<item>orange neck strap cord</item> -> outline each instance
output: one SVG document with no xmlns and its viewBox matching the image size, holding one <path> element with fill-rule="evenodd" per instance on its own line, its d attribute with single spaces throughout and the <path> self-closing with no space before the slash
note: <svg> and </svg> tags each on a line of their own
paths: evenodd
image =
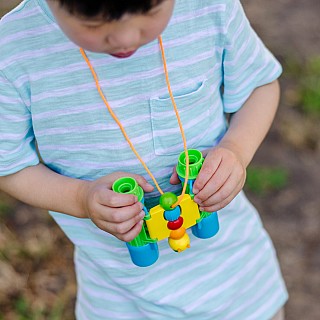
<svg viewBox="0 0 320 320">
<path fill-rule="evenodd" d="M 119 127 L 123 135 L 128 143 L 130 147 L 149 175 L 153 181 L 160 194 L 164 194 L 164 193 L 157 182 L 155 178 L 133 145 L 125 130 L 123 126 L 113 111 L 104 94 L 101 88 L 98 77 L 91 63 L 84 50 L 80 47 L 80 51 L 90 70 L 95 81 L 96 87 L 98 92 L 109 112 L 112 117 Z M 183 129 L 182 124 L 175 101 L 173 96 L 169 79 L 165 54 L 161 35 L 158 39 L 161 52 L 164 70 L 168 90 L 171 100 L 176 116 L 179 126 L 183 142 L 186 160 L 186 174 L 181 195 L 182 195 L 174 205 L 172 205 L 172 209 L 179 205 L 185 193 L 188 182 L 189 174 L 189 157 L 187 147 L 185 134 Z"/>
</svg>

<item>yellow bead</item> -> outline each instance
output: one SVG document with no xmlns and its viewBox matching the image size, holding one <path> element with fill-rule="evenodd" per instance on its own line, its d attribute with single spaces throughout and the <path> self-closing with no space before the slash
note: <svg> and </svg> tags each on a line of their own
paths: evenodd
<svg viewBox="0 0 320 320">
<path fill-rule="evenodd" d="M 168 238 L 168 242 L 170 247 L 175 251 L 179 252 L 183 251 L 188 248 L 190 248 L 190 239 L 187 233 L 185 233 L 182 238 L 178 239 L 176 239 Z"/>
</svg>

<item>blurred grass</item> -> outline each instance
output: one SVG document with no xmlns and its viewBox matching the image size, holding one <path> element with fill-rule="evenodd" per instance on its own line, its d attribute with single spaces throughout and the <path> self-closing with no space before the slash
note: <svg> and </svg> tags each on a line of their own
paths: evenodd
<svg viewBox="0 0 320 320">
<path fill-rule="evenodd" d="M 288 172 L 286 169 L 278 167 L 276 168 L 271 167 L 253 166 L 249 166 L 247 170 L 246 188 L 256 195 L 265 195 L 269 192 L 276 191 L 285 188 L 288 184 Z"/>
<path fill-rule="evenodd" d="M 0 319 L 9 320 L 44 320 L 73 319 L 75 293 L 76 289 L 73 266 L 73 247 L 62 232 L 48 216 L 46 212 L 39 211 L 22 205 L 17 202 L 16 206 L 12 207 L 11 214 L 6 216 L 0 223 Z"/>
<path fill-rule="evenodd" d="M 307 58 L 309 59 L 303 62 L 292 59 L 292 57 L 288 57 L 285 59 L 284 70 L 284 76 L 290 79 L 295 79 L 295 93 L 291 100 L 296 107 L 306 116 L 312 118 L 316 117 L 318 119 L 320 116 L 320 56 L 315 56 Z"/>
<path fill-rule="evenodd" d="M 62 300 L 58 302 L 60 303 L 56 303 L 50 311 L 46 310 L 42 308 L 32 307 L 31 302 L 27 300 L 24 296 L 19 296 L 15 301 L 12 309 L 14 313 L 9 316 L 13 319 L 26 320 L 57 320 L 66 319 L 65 314 L 66 316 L 65 310 L 64 312 L 65 305 Z M 6 320 L 8 319 L 7 315 L 0 314 L 0 320 Z M 72 319 L 73 317 L 67 318 Z"/>
<path fill-rule="evenodd" d="M 300 150 L 313 151 L 320 151 L 320 132 L 319 128 L 320 112 L 320 54 L 302 59 L 298 60 L 291 56 L 284 57 L 283 67 L 284 67 L 283 81 L 285 85 L 282 97 L 283 110 L 286 109 L 281 119 L 281 124 L 278 128 L 285 143 L 288 145 Z"/>
<path fill-rule="evenodd" d="M 32 307 L 30 302 L 24 296 L 20 296 L 15 302 L 14 309 L 19 319 L 20 320 L 58 320 L 65 319 L 64 314 L 65 316 L 64 307 L 65 309 L 65 304 L 61 299 L 56 302 L 53 306 L 51 310 L 47 310 L 43 308 L 36 307 Z"/>
<path fill-rule="evenodd" d="M 9 215 L 12 208 L 8 202 L 4 200 L 1 200 L 0 198 L 0 222 L 1 222 Z"/>
<path fill-rule="evenodd" d="M 307 61 L 304 71 L 300 80 L 301 87 L 300 92 L 300 98 L 302 109 L 307 115 L 313 116 L 320 117 L 320 56 L 318 57 L 314 57 Z"/>
</svg>

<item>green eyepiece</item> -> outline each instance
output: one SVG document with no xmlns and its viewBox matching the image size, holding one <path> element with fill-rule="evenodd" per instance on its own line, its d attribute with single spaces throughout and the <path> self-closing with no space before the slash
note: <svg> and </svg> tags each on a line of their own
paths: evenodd
<svg viewBox="0 0 320 320">
<path fill-rule="evenodd" d="M 131 177 L 125 177 L 117 179 L 113 184 L 112 187 L 113 191 L 118 193 L 125 194 L 133 194 L 137 196 L 139 202 L 140 201 L 141 201 L 144 195 L 143 189 L 139 186 L 135 179 Z"/>
<path fill-rule="evenodd" d="M 204 159 L 201 152 L 195 149 L 190 149 L 188 150 L 189 162 L 189 179 L 196 179 L 197 176 L 202 166 Z M 179 156 L 178 161 L 177 168 L 176 166 L 177 173 L 180 177 L 185 178 L 186 176 L 186 156 L 185 152 L 182 152 Z"/>
</svg>

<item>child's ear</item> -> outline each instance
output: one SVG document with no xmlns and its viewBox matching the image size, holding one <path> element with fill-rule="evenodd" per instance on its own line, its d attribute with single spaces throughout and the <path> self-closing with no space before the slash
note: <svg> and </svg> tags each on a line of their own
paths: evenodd
<svg viewBox="0 0 320 320">
<path fill-rule="evenodd" d="M 177 184 L 181 183 L 181 182 L 178 177 L 176 170 L 176 169 L 174 166 L 173 172 L 170 178 L 170 181 L 169 182 L 174 185 Z"/>
</svg>

